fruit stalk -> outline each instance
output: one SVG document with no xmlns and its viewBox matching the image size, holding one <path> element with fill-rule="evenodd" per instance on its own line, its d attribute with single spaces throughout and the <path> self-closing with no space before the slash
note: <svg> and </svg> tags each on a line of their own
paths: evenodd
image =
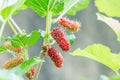
<svg viewBox="0 0 120 80">
<path fill-rule="evenodd" d="M 8 22 L 8 23 L 10 27 L 13 31 L 16 36 L 17 32 L 14 27 L 10 21 L 9 19 Z"/>
<path fill-rule="evenodd" d="M 0 39 L 1 39 L 3 32 L 6 22 L 7 21 L 4 21 L 0 29 Z"/>
<path fill-rule="evenodd" d="M 45 34 L 43 45 L 49 44 L 49 38 L 51 26 L 52 13 L 50 12 L 49 11 L 46 17 L 46 36 Z M 38 80 L 38 77 L 42 66 L 42 62 L 40 62 L 37 66 L 37 68 L 35 72 L 34 78 L 32 79 L 37 80 Z M 40 58 L 43 59 L 44 59 L 47 54 L 47 48 L 46 50 L 42 49 L 40 52 Z"/>
</svg>

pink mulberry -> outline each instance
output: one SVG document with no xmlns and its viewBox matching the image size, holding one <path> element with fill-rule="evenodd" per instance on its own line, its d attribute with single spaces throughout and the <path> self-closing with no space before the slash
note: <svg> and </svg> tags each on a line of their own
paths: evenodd
<svg viewBox="0 0 120 80">
<path fill-rule="evenodd" d="M 70 45 L 66 38 L 65 39 L 65 35 L 63 31 L 59 28 L 54 28 L 51 32 L 51 36 L 55 39 L 60 48 L 64 51 L 69 51 L 70 49 Z"/>
<path fill-rule="evenodd" d="M 59 38 L 64 37 L 65 34 L 64 33 L 60 28 L 54 28 L 51 32 L 51 36 L 56 40 L 61 39 Z"/>
<path fill-rule="evenodd" d="M 64 38 L 62 38 L 58 41 L 57 41 L 59 45 L 59 48 L 60 46 L 62 50 L 65 51 L 69 51 L 70 49 L 70 45 L 66 39 Z"/>
<path fill-rule="evenodd" d="M 52 46 L 48 48 L 48 55 L 54 63 L 56 67 L 57 67 L 59 68 L 63 66 L 63 61 L 64 61 L 62 56 L 61 53 Z"/>
<path fill-rule="evenodd" d="M 66 18 L 61 18 L 58 22 L 60 25 L 69 30 L 73 32 L 75 32 L 79 30 L 80 28 L 80 23 L 77 21 L 72 21 Z"/>
</svg>

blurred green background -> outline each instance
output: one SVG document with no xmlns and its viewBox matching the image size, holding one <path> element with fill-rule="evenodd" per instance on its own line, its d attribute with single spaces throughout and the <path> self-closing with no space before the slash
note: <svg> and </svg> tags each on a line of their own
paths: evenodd
<svg viewBox="0 0 120 80">
<path fill-rule="evenodd" d="M 95 61 L 82 57 L 75 57 L 68 54 L 73 51 L 77 48 L 81 48 L 82 49 L 89 45 L 96 43 L 100 43 L 105 45 L 111 48 L 112 52 L 120 52 L 120 44 L 117 40 L 116 36 L 109 26 L 108 25 L 102 22 L 97 20 L 96 12 L 98 12 L 98 11 L 94 4 L 94 0 L 91 0 L 91 2 L 87 8 L 79 12 L 74 16 L 65 15 L 67 18 L 80 21 L 82 25 L 80 31 L 76 33 L 75 34 L 77 38 L 75 41 L 75 42 L 71 48 L 71 51 L 67 53 L 62 52 L 62 54 L 64 58 L 64 66 L 61 68 L 60 69 L 56 68 L 52 62 L 49 57 L 46 57 L 46 62 L 43 64 L 41 72 L 39 77 L 40 77 L 41 80 L 80 80 L 81 76 L 82 77 L 88 78 L 88 80 L 99 80 L 99 78 L 101 74 L 109 76 L 111 76 L 115 75 L 112 70 L 101 64 Z M 21 11 L 19 15 L 16 15 L 13 17 L 16 22 L 20 27 L 21 29 L 25 29 L 27 33 L 30 33 L 32 30 L 41 29 L 45 30 L 45 18 L 42 18 L 40 17 L 30 9 L 28 9 L 24 11 Z M 38 56 L 41 49 L 42 42 L 41 44 L 40 40 L 36 45 L 29 47 L 29 55 L 32 56 Z M 0 64 L 2 65 L 4 61 L 11 57 L 13 57 L 9 54 L 2 54 L 0 57 Z M 12 35 L 13 33 L 9 27 L 7 25 L 4 32 L 4 36 Z M 58 26 L 56 23 L 52 28 Z M 57 45 L 55 46 L 61 51 L 58 47 Z"/>
</svg>

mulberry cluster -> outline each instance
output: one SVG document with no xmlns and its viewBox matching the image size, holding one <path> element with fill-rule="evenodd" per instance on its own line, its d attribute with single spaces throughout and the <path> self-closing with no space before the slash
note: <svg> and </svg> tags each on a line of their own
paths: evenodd
<svg viewBox="0 0 120 80">
<path fill-rule="evenodd" d="M 60 68 L 61 67 L 63 66 L 63 61 L 64 61 L 62 56 L 60 52 L 56 49 L 55 48 L 54 46 L 50 46 L 48 49 L 48 55 L 54 63 L 56 67 Z"/>
<path fill-rule="evenodd" d="M 23 62 L 24 62 L 24 58 L 22 56 L 18 56 L 14 58 L 13 58 L 10 60 L 6 61 L 3 65 L 4 68 L 9 69 L 10 69 L 17 66 Z"/>
<path fill-rule="evenodd" d="M 29 79 L 31 80 L 33 77 L 35 73 L 35 68 L 33 67 L 31 67 L 29 72 L 25 73 L 25 76 Z"/>
<path fill-rule="evenodd" d="M 65 39 L 65 35 L 63 31 L 59 28 L 54 28 L 51 32 L 51 36 L 55 39 L 60 48 L 64 51 L 69 51 L 70 49 L 70 45 L 66 38 Z"/>
<path fill-rule="evenodd" d="M 69 51 L 70 49 L 70 45 L 68 41 L 65 36 L 64 32 L 61 30 L 63 29 L 61 29 L 57 27 L 58 28 L 54 28 L 51 32 L 51 35 L 54 40 L 56 41 L 60 48 L 64 51 Z M 48 55 L 54 63 L 56 67 L 60 68 L 61 67 L 63 66 L 63 61 L 64 61 L 62 56 L 58 50 L 57 49 L 56 50 L 54 46 L 50 46 L 49 48 L 48 46 Z M 58 22 L 60 25 L 69 30 L 73 32 L 75 32 L 79 30 L 80 26 L 79 22 L 75 21 L 71 21 L 71 20 L 65 18 L 61 18 Z"/>
<path fill-rule="evenodd" d="M 66 18 L 61 18 L 58 22 L 61 26 L 73 32 L 75 32 L 79 30 L 80 28 L 80 23 L 77 21 L 72 21 Z"/>
</svg>

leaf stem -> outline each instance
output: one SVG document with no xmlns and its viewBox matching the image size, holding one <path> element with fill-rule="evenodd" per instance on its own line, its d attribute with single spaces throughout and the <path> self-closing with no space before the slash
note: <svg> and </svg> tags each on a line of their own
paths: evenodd
<svg viewBox="0 0 120 80">
<path fill-rule="evenodd" d="M 33 80 L 38 80 L 38 78 L 42 65 L 43 62 L 40 62 L 37 66 L 37 67 L 34 78 Z M 40 55 L 41 60 L 45 60 L 44 59 L 46 55 L 47 51 L 41 50 Z"/>
<path fill-rule="evenodd" d="M 52 14 L 53 13 L 49 12 L 48 13 L 46 17 L 46 36 L 45 34 L 43 45 L 45 44 L 49 44 L 49 38 L 51 26 Z M 37 66 L 34 78 L 32 79 L 34 80 L 38 80 L 38 77 L 42 66 L 42 62 L 40 62 Z M 40 58 L 43 59 L 44 59 L 47 54 L 47 50 L 41 50 L 40 54 Z"/>
<path fill-rule="evenodd" d="M 17 32 L 11 22 L 9 20 L 7 21 L 10 27 L 13 31 L 16 36 Z"/>
<path fill-rule="evenodd" d="M 11 16 L 10 19 L 10 20 L 18 31 L 22 34 L 22 30 L 20 28 L 15 22 L 12 18 Z"/>
<path fill-rule="evenodd" d="M 3 32 L 3 31 L 5 27 L 6 21 L 4 21 L 0 29 L 0 39 L 1 39 Z"/>
<path fill-rule="evenodd" d="M 51 23 L 52 13 L 50 12 L 48 12 L 48 14 L 46 18 L 46 36 L 45 34 L 46 39 L 48 39 L 50 32 L 51 27 Z M 45 42 L 48 43 L 48 42 L 49 41 Z"/>
<path fill-rule="evenodd" d="M 24 51 L 25 59 L 28 60 L 29 60 L 29 57 L 27 47 L 24 47 Z"/>
</svg>

